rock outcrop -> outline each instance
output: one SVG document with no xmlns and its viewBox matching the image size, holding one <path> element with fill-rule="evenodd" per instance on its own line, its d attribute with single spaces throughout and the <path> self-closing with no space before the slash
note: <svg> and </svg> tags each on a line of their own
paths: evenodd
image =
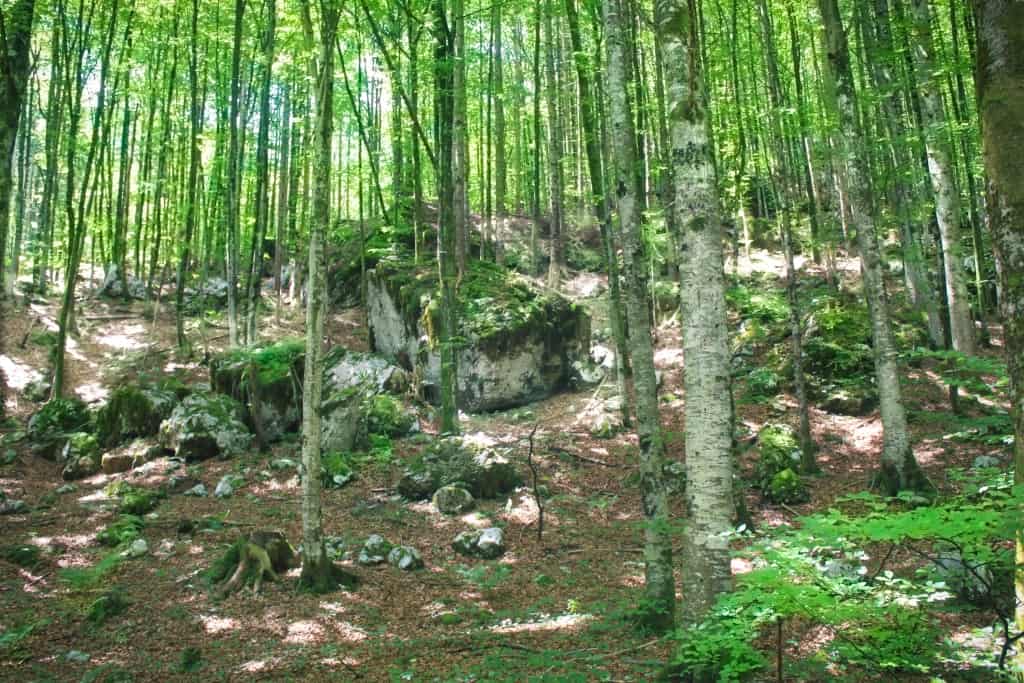
<svg viewBox="0 0 1024 683">
<path fill-rule="evenodd" d="M 584 310 L 554 292 L 543 292 L 493 264 L 476 262 L 469 265 L 461 284 L 461 306 L 458 314 L 461 343 L 458 353 L 459 407 L 470 412 L 491 411 L 514 407 L 544 398 L 569 384 L 573 363 L 589 356 L 590 319 Z M 440 359 L 437 334 L 439 311 L 436 274 L 432 268 L 416 269 L 405 261 L 382 261 L 367 276 L 367 303 L 372 346 L 376 352 L 395 358 L 414 371 L 414 381 L 423 399 L 439 403 Z"/>
</svg>

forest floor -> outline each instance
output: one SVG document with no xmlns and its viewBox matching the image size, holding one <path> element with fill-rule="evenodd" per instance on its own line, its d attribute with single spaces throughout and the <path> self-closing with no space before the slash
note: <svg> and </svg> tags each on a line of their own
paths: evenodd
<svg viewBox="0 0 1024 683">
<path fill-rule="evenodd" d="M 594 439 L 580 419 L 595 391 L 563 393 L 524 409 L 465 418 L 465 432 L 481 431 L 509 446 L 512 458 L 526 473 L 527 435 L 537 425 L 535 458 L 551 496 L 545 506 L 543 534 L 538 534 L 538 507 L 526 489 L 500 501 L 483 501 L 477 511 L 463 517 L 442 517 L 427 503 L 405 503 L 393 494 L 402 461 L 422 448 L 422 440 L 394 441 L 394 465 L 366 467 L 351 485 L 324 493 L 324 531 L 357 549 L 372 532 L 419 549 L 427 566 L 422 572 L 347 566 L 360 579 L 356 591 L 317 596 L 297 592 L 294 571 L 280 583 L 266 583 L 259 597 L 243 591 L 217 602 L 198 576 L 241 534 L 254 529 L 280 529 L 296 546 L 301 538 L 298 478 L 293 471 L 271 471 L 268 462 L 279 457 L 299 458 L 298 439 L 275 445 L 272 452 L 201 464 L 199 479 L 211 490 L 225 473 L 248 471 L 248 484 L 230 499 L 169 496 L 150 517 L 143 533 L 151 552 L 119 563 L 97 585 L 81 589 L 61 581 L 61 568 L 94 566 L 109 551 L 95 544 L 95 534 L 116 517 L 104 488 L 116 479 L 151 488 L 166 482 L 168 461 L 162 458 L 130 473 L 90 477 L 61 495 L 60 466 L 15 447 L 16 458 L 0 468 L 0 489 L 30 504 L 31 513 L 0 517 L 0 545 L 31 544 L 43 549 L 43 563 L 30 570 L 0 559 L 0 679 L 14 681 L 328 680 L 349 681 L 562 680 L 649 681 L 671 656 L 671 644 L 637 632 L 627 617 L 641 595 L 643 576 L 639 488 L 628 483 L 638 470 L 635 436 L 626 432 L 608 440 Z M 145 303 L 125 304 L 89 298 L 83 302 L 78 341 L 69 348 L 69 385 L 86 400 L 101 400 L 110 390 L 144 372 L 175 371 L 196 382 L 209 381 L 200 361 L 175 358 L 173 305 Z M 882 443 L 878 412 L 862 418 L 835 416 L 813 408 L 811 418 L 823 473 L 812 482 L 809 504 L 777 507 L 763 502 L 755 489 L 748 489 L 747 502 L 757 526 L 774 526 L 827 507 L 837 496 L 866 489 Z M 17 392 L 46 366 L 46 349 L 30 343 L 31 331 L 53 326 L 57 296 L 5 310 L 6 342 L 0 361 L 12 388 L 7 411 L 24 420 L 36 407 Z M 664 374 L 662 415 L 670 458 L 683 459 L 682 354 L 679 326 L 669 321 L 658 328 L 656 362 Z M 943 441 L 943 424 L 914 423 L 915 450 L 929 478 L 942 488 L 948 467 L 967 467 L 986 448 Z M 451 539 L 465 527 L 503 525 L 509 551 L 496 563 L 462 558 L 451 549 Z M 795 400 L 785 395 L 772 404 L 738 402 L 738 419 L 752 433 L 768 421 L 795 422 Z M 909 370 L 907 400 L 914 411 L 945 410 L 945 390 L 927 370 Z M 327 333 L 332 343 L 365 350 L 367 343 L 359 309 L 331 314 Z M 261 336 L 270 339 L 302 335 L 302 307 L 286 307 L 265 317 Z M 128 607 L 99 626 L 85 618 L 89 605 L 117 585 Z M 179 520 L 217 516 L 221 528 L 179 535 Z M 226 343 L 226 329 L 190 330 L 212 352 Z M 798 634 L 791 634 L 787 657 L 806 647 Z M 948 627 L 951 635 L 972 621 L 969 613 Z M 672 499 L 673 515 L 684 517 L 682 495 Z M 437 431 L 423 407 L 424 431 Z M 741 465 L 748 474 L 754 454 L 747 452 Z M 765 258 L 758 268 L 771 271 L 779 266 Z"/>
</svg>

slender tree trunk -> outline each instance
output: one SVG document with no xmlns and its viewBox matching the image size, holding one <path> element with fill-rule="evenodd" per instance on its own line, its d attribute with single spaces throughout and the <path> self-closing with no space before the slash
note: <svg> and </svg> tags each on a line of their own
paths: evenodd
<svg viewBox="0 0 1024 683">
<path fill-rule="evenodd" d="M 456 314 L 457 242 L 457 214 L 460 204 L 456 188 L 456 159 L 461 150 L 460 141 L 455 134 L 458 104 L 457 88 L 459 84 L 456 45 L 458 38 L 449 28 L 444 0 L 434 0 L 434 31 L 437 39 L 434 58 L 435 100 L 435 115 L 437 120 L 438 148 L 439 231 L 437 249 L 441 297 L 440 309 L 441 325 L 440 338 L 441 370 L 441 433 L 457 434 L 459 430 L 457 398 L 457 357 L 455 345 L 457 318 Z M 461 3 L 456 2 L 455 11 L 460 11 Z M 453 18 L 451 22 L 457 26 L 458 18 Z"/>
<path fill-rule="evenodd" d="M 469 141 L 467 112 L 465 35 L 466 31 L 465 10 L 465 0 L 453 0 L 451 21 L 454 28 L 454 63 L 453 84 L 454 110 L 452 125 L 452 132 L 455 149 L 453 164 L 453 193 L 455 229 L 455 254 L 459 275 L 465 271 L 469 245 L 468 167 L 469 163 Z"/>
<path fill-rule="evenodd" d="M 609 283 L 609 319 L 616 348 L 616 376 L 624 424 L 630 424 L 630 403 L 626 380 L 629 352 L 622 315 L 623 309 L 617 256 L 614 247 L 600 148 L 597 112 L 591 88 L 591 67 L 587 54 L 583 49 L 575 0 L 565 0 L 566 16 L 575 63 L 580 98 L 581 118 L 590 182 L 591 197 L 595 215 L 599 223 L 603 252 Z"/>
<path fill-rule="evenodd" d="M 493 230 L 495 239 L 496 261 L 500 264 L 504 263 L 504 251 L 501 240 L 501 236 L 505 229 L 507 212 L 507 181 L 505 103 L 502 13 L 502 3 L 494 3 L 492 10 L 493 50 L 493 105 L 494 127 L 493 132 L 495 149 L 494 154 L 494 202 L 497 225 Z"/>
<path fill-rule="evenodd" d="M 60 24 L 55 22 L 51 43 L 50 58 L 51 64 L 47 100 L 46 127 L 44 139 L 45 167 L 43 175 L 43 184 L 39 210 L 39 220 L 34 247 L 33 262 L 33 278 L 37 290 L 41 293 L 46 293 L 49 276 L 49 260 L 52 242 L 52 233 L 55 213 L 53 209 L 54 201 L 57 196 L 57 183 L 59 155 L 59 138 L 63 123 L 64 103 L 63 89 L 64 80 L 61 75 L 63 68 L 61 61 L 63 36 Z"/>
<path fill-rule="evenodd" d="M 0 298 L 7 290 L 4 281 L 6 271 L 5 262 L 13 183 L 12 169 L 14 149 L 27 88 L 30 63 L 31 35 L 34 18 L 35 0 L 18 0 L 5 12 L 0 8 L 0 27 L 4 28 L 0 36 Z"/>
<path fill-rule="evenodd" d="M 667 64 L 678 65 L 667 70 L 666 89 L 674 188 L 672 210 L 677 212 L 676 223 L 682 231 L 680 246 L 682 309 L 684 323 L 686 454 L 688 523 L 684 543 L 683 591 L 685 621 L 693 624 L 703 618 L 719 594 L 731 588 L 730 557 L 727 536 L 734 512 L 733 493 L 732 410 L 728 332 L 726 316 L 721 217 L 709 139 L 709 121 L 699 59 L 699 17 L 694 0 L 655 0 L 655 37 L 660 40 Z"/>
<path fill-rule="evenodd" d="M 935 49 L 931 27 L 932 18 L 928 0 L 911 0 L 913 19 L 913 42 L 912 51 L 916 67 L 929 169 L 942 250 L 953 348 L 963 353 L 972 354 L 976 352 L 976 334 L 967 291 L 967 275 L 963 266 L 963 257 L 960 242 L 960 201 L 947 134 L 947 129 L 941 96 L 933 77 L 936 67 L 934 56 Z"/>
<path fill-rule="evenodd" d="M 229 342 L 232 347 L 239 345 L 238 314 L 238 266 L 240 231 L 239 221 L 241 173 L 240 160 L 240 125 L 239 120 L 240 98 L 240 74 L 241 48 L 245 0 L 236 0 L 235 9 L 230 91 L 229 133 L 230 137 L 227 169 L 226 224 L 226 266 Z"/>
<path fill-rule="evenodd" d="M 640 231 L 642 205 L 636 168 L 638 161 L 634 149 L 633 114 L 629 99 L 627 14 L 623 11 L 623 0 L 604 0 L 610 109 L 610 134 L 613 152 L 611 166 L 623 246 L 626 308 L 631 335 L 634 386 L 636 395 L 637 432 L 640 448 L 640 484 L 643 510 L 646 521 L 644 528 L 645 596 L 644 620 L 657 631 L 669 630 L 674 623 L 675 591 L 672 558 L 672 539 L 668 532 L 668 495 L 663 478 L 664 444 L 661 431 L 648 299 L 647 259 Z"/>
<path fill-rule="evenodd" d="M 867 178 L 869 174 L 866 158 L 848 150 L 848 142 L 861 139 L 856 108 L 856 97 L 846 35 L 841 20 L 837 0 L 818 0 L 825 27 L 827 66 L 834 83 L 835 110 L 839 113 L 841 134 L 837 140 L 841 154 L 838 163 L 846 168 L 850 206 L 857 228 L 857 239 L 861 257 L 864 288 L 872 324 L 875 368 L 883 427 L 883 445 L 880 480 L 883 489 L 891 494 L 908 489 L 924 490 L 930 487 L 913 454 L 899 379 L 898 355 L 893 336 L 888 302 L 883 279 L 880 249 L 875 231 Z"/>
<path fill-rule="evenodd" d="M 1004 325 L 1004 339 L 1010 384 L 1010 401 L 1015 433 L 1014 452 L 1015 483 L 1024 485 L 1024 185 L 1020 182 L 1024 174 L 1024 4 L 1015 0 L 975 0 L 975 15 L 978 45 L 976 78 L 985 162 L 988 179 L 988 223 L 1001 276 L 1001 303 Z M 1016 625 L 1018 631 L 1024 630 L 1024 537 L 1024 529 L 1016 531 Z M 1024 668 L 1024 652 L 1018 647 L 1016 667 Z"/>
<path fill-rule="evenodd" d="M 270 220 L 269 135 L 271 111 L 270 98 L 277 11 L 276 0 L 266 0 L 266 18 L 264 28 L 262 62 L 259 66 L 260 80 L 260 120 L 257 134 L 255 208 L 255 222 L 253 231 L 250 270 L 248 280 L 246 329 L 245 338 L 250 345 L 257 341 L 258 311 L 262 286 L 264 242 Z"/>
<path fill-rule="evenodd" d="M 288 233 L 291 167 L 294 161 L 291 157 L 292 107 L 291 86 L 287 83 L 282 94 L 283 108 L 279 149 L 277 210 L 274 262 L 274 288 L 278 309 L 280 308 L 282 291 L 282 268 L 284 257 L 287 252 L 285 243 Z"/>
<path fill-rule="evenodd" d="M 333 131 L 334 57 L 339 11 L 333 3 L 322 3 L 320 18 L 320 45 L 318 62 L 310 70 L 316 77 L 316 146 L 314 168 L 313 214 L 310 228 L 307 290 L 305 367 L 303 387 L 302 462 L 303 467 L 302 486 L 303 562 L 300 583 L 315 592 L 325 592 L 335 587 L 334 570 L 324 546 L 321 501 L 321 423 L 320 412 L 323 376 L 323 337 L 326 308 L 324 241 L 330 222 L 330 202 L 331 145 Z M 303 0 L 302 8 L 307 47 L 312 53 L 314 40 L 308 0 Z"/>
<path fill-rule="evenodd" d="M 556 65 L 556 45 L 558 38 L 554 31 L 554 4 L 552 0 L 545 0 L 546 5 L 545 18 L 545 36 L 546 40 L 545 59 L 546 100 L 548 119 L 548 153 L 551 212 L 549 249 L 550 257 L 547 278 L 547 286 L 557 290 L 561 281 L 564 264 L 564 233 L 563 198 L 564 183 L 562 164 L 562 123 L 559 102 L 559 90 Z"/>
<path fill-rule="evenodd" d="M 188 346 L 184 330 L 184 294 L 186 274 L 190 260 L 190 248 L 196 227 L 198 178 L 201 154 L 199 137 L 202 125 L 202 103 L 199 96 L 198 55 L 198 30 L 199 0 L 192 0 L 190 55 L 189 67 L 190 101 L 189 166 L 186 193 L 186 214 L 181 242 L 178 246 L 179 254 L 175 297 L 177 345 L 182 352 L 186 351 Z"/>
</svg>

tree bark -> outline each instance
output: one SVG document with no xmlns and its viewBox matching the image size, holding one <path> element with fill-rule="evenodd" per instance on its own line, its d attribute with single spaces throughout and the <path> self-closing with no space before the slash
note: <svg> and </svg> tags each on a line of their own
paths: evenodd
<svg viewBox="0 0 1024 683">
<path fill-rule="evenodd" d="M 323 341 L 324 319 L 326 313 L 324 243 L 330 223 L 330 204 L 331 145 L 333 132 L 334 54 L 339 16 L 338 8 L 329 2 L 320 4 L 320 40 L 319 57 L 311 67 L 316 85 L 316 144 L 314 162 L 313 216 L 310 226 L 306 317 L 306 341 L 303 388 L 302 447 L 302 487 L 303 562 L 300 583 L 314 592 L 326 592 L 335 586 L 333 567 L 324 546 L 321 500 L 321 421 L 320 412 L 323 376 Z M 308 0 L 303 0 L 302 9 L 307 48 L 313 50 L 313 33 Z"/>
<path fill-rule="evenodd" d="M 846 35 L 842 23 L 837 0 L 818 0 L 825 29 L 827 58 L 826 65 L 835 88 L 831 94 L 840 122 L 841 135 L 836 137 L 840 157 L 836 163 L 845 168 L 848 181 L 848 198 L 857 233 L 857 242 L 861 257 L 864 288 L 872 325 L 875 370 L 883 428 L 883 446 L 879 483 L 887 493 L 894 494 L 901 490 L 928 490 L 930 485 L 920 469 L 912 451 L 899 378 L 898 355 L 892 331 L 888 301 L 884 284 L 880 251 L 871 210 L 871 196 L 867 181 L 869 171 L 866 159 L 848 148 L 849 141 L 862 139 L 856 108 L 856 96 Z"/>
<path fill-rule="evenodd" d="M 709 123 L 701 71 L 698 39 L 699 17 L 694 0 L 655 0 L 655 29 L 667 63 L 666 93 L 673 178 L 672 206 L 680 231 L 681 304 L 684 323 L 686 457 L 688 522 L 684 543 L 682 577 L 685 621 L 695 624 L 707 614 L 719 594 L 731 588 L 730 556 L 727 538 L 734 510 L 733 495 L 732 415 L 728 330 L 726 316 L 721 214 L 709 139 Z"/>
<path fill-rule="evenodd" d="M 636 397 L 637 432 L 640 449 L 640 485 L 643 511 L 646 522 L 644 529 L 645 599 L 642 617 L 648 626 L 660 632 L 670 629 L 674 624 L 675 592 L 672 558 L 672 539 L 668 532 L 668 495 L 663 478 L 664 444 L 661 431 L 648 299 L 647 257 L 640 231 L 642 205 L 637 173 L 638 160 L 634 148 L 633 114 L 629 99 L 628 40 L 626 21 L 621 0 L 603 0 L 606 33 L 608 90 L 610 95 L 610 134 L 613 151 L 611 168 L 623 246 L 626 306 L 631 336 L 634 386 Z"/>
<path fill-rule="evenodd" d="M 917 76 L 929 170 L 933 193 L 935 215 L 939 227 L 950 321 L 950 331 L 954 349 L 966 354 L 976 353 L 976 334 L 968 296 L 967 281 L 960 241 L 960 199 L 953 166 L 953 158 L 947 136 L 947 125 L 940 91 L 933 75 L 936 69 L 934 55 L 935 49 L 931 28 L 932 14 L 927 0 L 911 0 L 913 20 L 912 49 Z"/>
<path fill-rule="evenodd" d="M 1024 4 L 1015 0 L 975 0 L 975 16 L 977 31 L 977 67 L 976 78 L 986 171 L 988 176 L 988 221 L 1001 278 L 1001 302 L 1004 325 L 1004 339 L 1010 384 L 1010 398 L 1015 437 L 1014 448 L 1015 484 L 1024 484 L 1024 185 L 1020 182 L 1024 174 Z M 1015 536 L 1017 569 L 1015 578 L 1017 631 L 1024 629 L 1024 531 L 1018 528 Z M 1018 647 L 1017 666 L 1024 666 L 1024 653 Z"/>
<path fill-rule="evenodd" d="M 232 347 L 239 345 L 238 312 L 239 245 L 240 175 L 240 130 L 239 120 L 240 98 L 240 74 L 241 48 L 245 0 L 236 0 L 235 7 L 230 89 L 229 144 L 227 176 L 226 217 L 226 266 L 229 342 Z"/>
<path fill-rule="evenodd" d="M 4 281 L 6 273 L 5 263 L 13 182 L 13 154 L 25 97 L 30 64 L 31 35 L 34 18 L 35 0 L 17 0 L 5 13 L 0 9 L 0 66 L 0 298 L 7 290 Z"/>
</svg>

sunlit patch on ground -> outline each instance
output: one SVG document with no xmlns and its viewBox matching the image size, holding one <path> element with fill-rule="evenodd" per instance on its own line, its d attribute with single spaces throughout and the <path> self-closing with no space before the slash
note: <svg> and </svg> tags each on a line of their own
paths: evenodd
<svg viewBox="0 0 1024 683">
<path fill-rule="evenodd" d="M 307 620 L 290 623 L 287 628 L 287 634 L 283 641 L 290 644 L 309 644 L 317 642 L 323 638 L 324 633 L 324 629 L 322 625 L 314 621 Z"/>
<path fill-rule="evenodd" d="M 510 633 L 544 631 L 550 631 L 576 628 L 593 619 L 593 615 L 587 614 L 564 614 L 562 615 L 540 615 L 537 620 L 517 622 L 510 619 L 506 619 L 489 629 L 493 632 L 498 633 Z"/>
<path fill-rule="evenodd" d="M 364 630 L 346 621 L 330 621 L 328 622 L 335 637 L 348 642 L 358 642 L 368 639 L 368 634 Z"/>
<path fill-rule="evenodd" d="M 124 326 L 119 332 L 106 334 L 101 335 L 94 337 L 95 343 L 119 351 L 129 351 L 141 349 L 145 346 L 144 342 L 139 340 L 139 337 L 145 337 L 146 333 L 145 325 L 139 324 Z"/>
<path fill-rule="evenodd" d="M 211 634 L 216 634 L 239 629 L 239 621 L 235 618 L 212 615 L 200 615 L 199 619 L 206 633 Z"/>
<path fill-rule="evenodd" d="M 20 392 L 30 383 L 38 380 L 43 376 L 40 372 L 26 364 L 13 359 L 5 354 L 0 354 L 0 369 L 7 379 L 8 388 Z"/>
</svg>

